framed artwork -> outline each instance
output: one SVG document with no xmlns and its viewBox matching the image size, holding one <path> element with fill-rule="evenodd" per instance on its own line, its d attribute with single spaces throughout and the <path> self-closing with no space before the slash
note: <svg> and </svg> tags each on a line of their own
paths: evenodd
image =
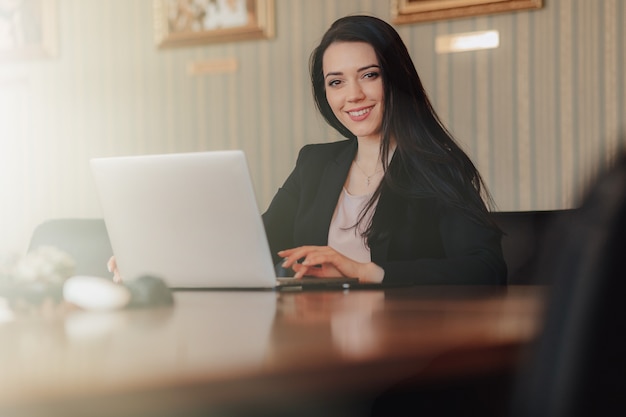
<svg viewBox="0 0 626 417">
<path fill-rule="evenodd" d="M 57 0 L 0 0 L 0 62 L 22 61 L 21 60 L 55 57 L 57 53 Z"/>
<path fill-rule="evenodd" d="M 274 37 L 274 0 L 154 0 L 154 16 L 156 43 L 159 48 L 237 41 L 253 39 L 266 39 Z"/>
<path fill-rule="evenodd" d="M 392 0 L 391 13 L 393 23 L 398 24 L 441 20 L 514 11 L 528 9 L 542 8 L 543 4 L 543 0 Z"/>
</svg>

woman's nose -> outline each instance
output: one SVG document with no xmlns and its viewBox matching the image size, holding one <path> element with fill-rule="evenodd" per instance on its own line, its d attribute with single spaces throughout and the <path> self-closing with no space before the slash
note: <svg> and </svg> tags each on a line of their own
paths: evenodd
<svg viewBox="0 0 626 417">
<path fill-rule="evenodd" d="M 351 102 L 355 102 L 363 100 L 365 97 L 363 90 L 358 82 L 354 82 L 349 85 L 348 95 L 347 99 Z"/>
</svg>

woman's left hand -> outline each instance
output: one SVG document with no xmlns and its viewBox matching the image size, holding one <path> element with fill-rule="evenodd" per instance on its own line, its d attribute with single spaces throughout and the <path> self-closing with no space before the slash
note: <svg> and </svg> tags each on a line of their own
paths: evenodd
<svg viewBox="0 0 626 417">
<path fill-rule="evenodd" d="M 301 247 L 289 249 L 278 252 L 279 256 L 286 258 L 282 266 L 285 268 L 291 267 L 296 273 L 294 278 L 300 278 L 306 275 L 323 278 L 338 277 L 355 277 L 364 282 L 380 283 L 384 276 L 384 270 L 372 262 L 366 263 L 357 262 L 341 254 L 329 246 L 303 246 Z M 298 262 L 301 258 L 303 262 Z"/>
</svg>

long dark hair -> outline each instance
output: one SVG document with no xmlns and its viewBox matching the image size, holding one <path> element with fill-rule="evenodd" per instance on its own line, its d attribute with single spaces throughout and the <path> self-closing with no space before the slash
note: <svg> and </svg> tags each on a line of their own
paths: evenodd
<svg viewBox="0 0 626 417">
<path fill-rule="evenodd" d="M 438 117 L 425 91 L 405 44 L 392 26 L 380 19 L 370 16 L 356 15 L 341 18 L 335 21 L 324 35 L 320 43 L 313 51 L 310 58 L 310 73 L 315 102 L 321 114 L 330 125 L 347 138 L 355 138 L 354 134 L 336 118 L 326 98 L 323 68 L 323 55 L 327 48 L 334 42 L 365 42 L 373 47 L 380 65 L 384 89 L 384 112 L 381 129 L 381 155 L 385 176 L 361 215 L 359 222 L 363 221 L 365 214 L 374 205 L 384 186 L 410 198 L 435 198 L 446 206 L 460 208 L 476 221 L 490 226 L 494 226 L 489 218 L 487 206 L 493 207 L 493 202 L 477 169 Z M 392 165 L 388 164 L 392 137 L 397 143 Z M 369 239 L 375 234 L 370 223 L 363 234 Z"/>
</svg>

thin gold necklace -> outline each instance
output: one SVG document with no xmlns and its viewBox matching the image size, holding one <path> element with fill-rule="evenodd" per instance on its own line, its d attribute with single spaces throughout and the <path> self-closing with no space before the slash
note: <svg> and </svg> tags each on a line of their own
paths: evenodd
<svg viewBox="0 0 626 417">
<path fill-rule="evenodd" d="M 366 179 L 366 183 L 369 188 L 371 181 L 371 180 L 374 176 L 382 171 L 382 167 L 376 170 L 370 175 L 367 174 L 355 159 L 354 162 L 358 169 L 365 175 Z"/>
</svg>

